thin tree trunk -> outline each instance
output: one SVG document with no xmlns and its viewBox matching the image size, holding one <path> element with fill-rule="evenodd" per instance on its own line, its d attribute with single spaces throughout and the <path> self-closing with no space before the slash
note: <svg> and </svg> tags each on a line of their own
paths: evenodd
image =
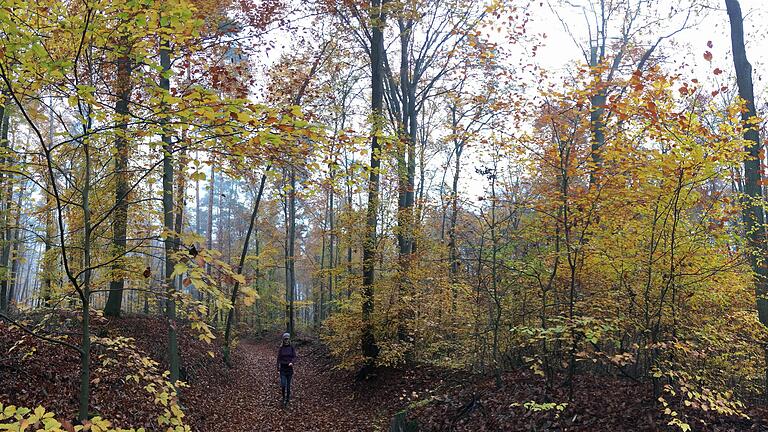
<svg viewBox="0 0 768 432">
<path fill-rule="evenodd" d="M 328 310 L 325 316 L 329 316 L 333 311 L 333 292 L 335 272 L 334 251 L 334 179 L 333 168 L 331 168 L 330 181 L 331 182 L 330 189 L 328 216 L 328 237 L 329 247 L 328 252 L 329 256 L 328 287 Z"/>
<path fill-rule="evenodd" d="M 324 301 L 325 303 L 325 278 L 324 274 L 325 266 L 326 244 L 326 233 L 328 214 L 328 209 L 327 206 L 324 216 L 322 231 L 321 251 L 320 266 L 320 282 L 319 305 L 318 316 L 316 322 L 316 327 L 323 320 L 324 316 L 325 306 Z"/>
<path fill-rule="evenodd" d="M 83 142 L 83 148 L 85 159 L 85 169 L 84 184 L 82 188 L 83 230 L 83 280 L 81 288 L 82 315 L 81 320 L 81 367 L 78 420 L 84 421 L 88 419 L 90 388 L 90 327 L 91 265 L 91 219 L 90 199 L 92 162 L 90 152 L 90 145 L 87 138 Z M 89 130 L 91 121 L 88 117 L 88 124 L 83 126 L 84 132 Z M 62 249 L 62 255 L 66 252 Z"/>
<path fill-rule="evenodd" d="M 170 381 L 174 386 L 179 379 L 179 363 L 176 316 L 176 291 L 174 281 L 172 277 L 174 266 L 173 254 L 176 250 L 176 240 L 174 236 L 174 170 L 171 137 L 168 129 L 167 120 L 161 120 L 164 128 L 162 133 L 163 151 L 163 223 L 165 234 L 164 244 L 165 252 L 165 279 L 167 296 L 166 301 L 166 315 L 168 322 L 168 357 L 170 373 Z M 168 39 L 161 42 L 160 59 L 162 71 L 160 81 L 160 87 L 165 91 L 170 91 L 170 80 L 166 75 L 170 70 L 170 48 Z"/>
<path fill-rule="evenodd" d="M 15 290 L 17 283 L 21 257 L 20 254 L 23 246 L 20 241 L 22 212 L 22 206 L 25 195 L 25 183 L 22 183 L 18 196 L 16 204 L 16 214 L 14 222 L 11 250 L 11 266 L 9 275 L 8 302 L 6 309 L 15 302 Z"/>
<path fill-rule="evenodd" d="M 268 166 L 261 178 L 258 192 L 254 204 L 253 210 L 249 221 L 249 225 L 244 240 L 244 244 L 241 253 L 237 269 L 237 275 L 243 275 L 245 262 L 249 246 L 250 238 L 254 230 L 255 224 L 258 214 L 259 208 L 267 178 L 267 174 L 270 170 L 272 166 Z M 234 317 L 234 313 L 236 306 L 236 302 L 239 291 L 240 282 L 236 280 L 233 289 L 231 299 L 232 308 L 228 311 L 225 328 L 224 357 L 225 362 L 230 366 L 230 352 L 231 330 Z M 256 252 L 258 256 L 258 239 L 256 245 Z M 257 285 L 258 283 L 258 267 L 257 269 Z"/>
<path fill-rule="evenodd" d="M 449 251 L 451 290 L 451 308 L 452 312 L 456 312 L 457 300 L 457 290 L 459 267 L 459 259 L 456 229 L 458 217 L 458 188 L 461 169 L 461 157 L 464 147 L 464 142 L 454 137 L 455 161 L 454 172 L 452 184 L 451 205 L 451 213 L 449 221 L 449 228 L 448 232 L 449 238 Z M 454 104 L 451 108 L 452 127 L 455 131 L 457 127 L 456 108 Z"/>
<path fill-rule="evenodd" d="M 295 168 L 291 167 L 289 175 L 290 182 L 288 200 L 288 216 L 289 220 L 287 241 L 288 245 L 287 267 L 288 277 L 286 288 L 289 294 L 289 299 L 288 308 L 289 306 L 288 332 L 293 335 L 295 328 L 295 315 L 294 306 L 296 290 L 295 265 L 295 248 L 296 226 L 296 173 Z"/>
<path fill-rule="evenodd" d="M 9 174 L 0 176 L 0 187 L 4 187 L 4 196 L 0 197 L 3 224 L 2 235 L 2 246 L 0 256 L 0 266 L 4 269 L 6 273 L 0 282 L 0 311 L 6 311 L 10 300 L 8 295 L 10 254 L 11 254 L 12 233 L 11 220 L 11 204 L 13 201 L 13 177 Z M 5 108 L 0 116 L 0 147 L 6 150 L 10 154 L 12 150 L 8 140 L 10 118 L 9 109 Z M 4 158 L 0 162 L 14 163 L 12 159 L 9 155 L 8 158 Z"/>
</svg>

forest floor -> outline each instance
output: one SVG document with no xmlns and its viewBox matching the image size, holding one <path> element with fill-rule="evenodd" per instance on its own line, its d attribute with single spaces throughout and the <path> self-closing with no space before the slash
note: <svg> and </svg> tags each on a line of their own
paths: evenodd
<svg viewBox="0 0 768 432">
<path fill-rule="evenodd" d="M 400 380 L 383 386 L 380 380 L 367 383 L 359 383 L 354 381 L 351 373 L 335 369 L 323 346 L 316 342 L 304 344 L 300 341 L 297 347 L 298 360 L 295 367 L 291 402 L 286 409 L 282 406 L 278 372 L 276 366 L 276 353 L 278 345 L 276 340 L 256 341 L 247 340 L 240 344 L 233 359 L 233 368 L 225 371 L 214 386 L 192 384 L 200 390 L 204 390 L 206 408 L 197 405 L 191 412 L 195 419 L 193 423 L 203 431 L 223 430 L 220 426 L 232 419 L 232 414 L 237 413 L 237 424 L 230 424 L 226 430 L 237 431 L 358 431 L 384 430 L 389 418 L 397 409 L 400 393 L 396 387 Z"/>
<path fill-rule="evenodd" d="M 324 345 L 314 339 L 296 340 L 298 358 L 295 368 L 292 401 L 287 408 L 282 407 L 278 372 L 276 367 L 277 339 L 242 340 L 233 351 L 231 369 L 222 362 L 220 340 L 211 345 L 198 340 L 186 329 L 178 333 L 183 377 L 189 386 L 181 390 L 180 403 L 186 414 L 186 420 L 193 430 L 203 432 L 299 431 L 303 432 L 388 430 L 389 419 L 408 404 L 406 393 L 427 387 L 437 376 L 438 370 L 424 367 L 407 371 L 383 370 L 376 380 L 360 382 L 354 381 L 354 372 L 338 369 Z M 61 420 L 74 419 L 77 411 L 79 360 L 75 351 L 38 340 L 0 321 L 0 403 L 31 407 L 42 405 Z M 116 427 L 144 427 L 149 431 L 160 430 L 155 420 L 161 411 L 142 387 L 124 378 L 136 372 L 124 364 L 117 364 L 104 371 L 97 367 L 98 357 L 103 354 L 96 346 L 92 365 L 91 407 L 93 414 L 110 420 Z M 114 320 L 94 319 L 93 333 L 102 336 L 127 336 L 135 339 L 136 348 L 143 354 L 160 362 L 160 367 L 165 369 L 166 322 L 159 318 L 134 316 Z M 48 323 L 48 329 L 61 333 L 77 331 L 77 317 L 62 316 Z M 69 335 L 68 342 L 77 343 L 77 339 Z M 207 355 L 209 351 L 216 353 L 214 359 Z"/>
<path fill-rule="evenodd" d="M 536 410 L 523 406 L 527 402 L 560 402 L 568 400 L 567 387 L 547 388 L 542 379 L 525 370 L 512 371 L 502 375 L 502 389 L 496 389 L 494 378 L 426 366 L 379 370 L 374 380 L 356 382 L 352 371 L 339 370 L 323 344 L 312 338 L 296 340 L 298 359 L 294 378 L 292 403 L 285 409 L 281 404 L 276 358 L 277 339 L 244 340 L 234 349 L 231 368 L 224 366 L 219 348 L 199 341 L 186 331 L 181 331 L 180 350 L 188 387 L 182 390 L 181 401 L 193 430 L 203 432 L 299 431 L 303 432 L 368 431 L 388 431 L 391 418 L 399 411 L 410 407 L 409 417 L 416 419 L 424 431 L 673 431 L 652 395 L 649 386 L 617 378 L 582 375 L 577 378 L 574 397 L 563 409 Z M 74 418 L 77 406 L 78 359 L 75 352 L 34 339 L 0 321 L 0 403 L 32 407 L 41 404 L 63 419 Z M 143 388 L 124 379 L 134 371 L 122 364 L 106 370 L 96 369 L 93 374 L 91 406 L 94 413 L 111 420 L 118 427 L 144 427 L 148 430 L 158 430 L 155 420 L 160 410 Z M 103 336 L 131 336 L 140 351 L 163 363 L 166 333 L 164 321 L 158 318 L 129 317 L 116 320 L 96 320 L 94 331 Z M 764 406 L 749 407 L 750 420 L 698 412 L 682 412 L 695 431 L 768 431 L 768 412 Z M 61 317 L 51 328 L 75 328 L 76 317 Z M 217 353 L 213 359 L 208 354 L 209 350 Z"/>
</svg>

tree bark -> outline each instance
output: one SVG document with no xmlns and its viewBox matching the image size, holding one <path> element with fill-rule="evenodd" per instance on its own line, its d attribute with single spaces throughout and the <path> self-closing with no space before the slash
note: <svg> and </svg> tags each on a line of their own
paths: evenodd
<svg viewBox="0 0 768 432">
<path fill-rule="evenodd" d="M 237 274 L 242 275 L 244 271 L 244 267 L 247 254 L 249 248 L 250 238 L 253 232 L 267 178 L 267 174 L 272 166 L 268 166 L 261 178 L 258 192 L 254 204 L 244 242 L 237 269 Z M 224 360 L 230 366 L 230 352 L 231 330 L 234 319 L 234 314 L 240 283 L 236 280 L 232 292 L 231 301 L 232 307 L 229 311 L 227 316 L 225 328 L 224 353 Z M 258 242 L 256 246 L 258 256 Z M 258 282 L 258 272 L 257 274 L 257 284 Z"/>
<path fill-rule="evenodd" d="M 15 289 L 17 284 L 19 269 L 21 262 L 21 258 L 22 244 L 20 240 L 21 230 L 22 206 L 25 194 L 25 183 L 22 183 L 18 196 L 16 204 L 16 213 L 14 223 L 11 250 L 11 266 L 9 276 L 8 298 L 7 302 L 6 309 L 15 302 Z"/>
<path fill-rule="evenodd" d="M 294 306 L 296 290 L 295 263 L 296 214 L 296 168 L 290 167 L 289 178 L 290 184 L 288 198 L 288 238 L 287 255 L 286 259 L 287 271 L 286 289 L 288 293 L 288 322 L 287 331 L 293 336 L 295 328 L 295 315 Z"/>
<path fill-rule="evenodd" d="M 764 226 L 765 218 L 763 210 L 762 175 L 760 168 L 761 163 L 760 154 L 760 141 L 758 128 L 757 115 L 754 102 L 752 75 L 752 67 L 747 58 L 744 43 L 743 18 L 738 0 L 725 0 L 730 23 L 732 48 L 739 95 L 745 104 L 745 108 L 742 114 L 742 120 L 744 127 L 744 138 L 747 142 L 746 151 L 749 157 L 744 163 L 744 190 L 747 200 L 743 215 L 748 243 L 753 250 L 749 255 L 751 264 L 755 275 L 755 281 L 757 300 L 757 308 L 760 322 L 768 326 L 768 300 L 765 296 L 768 292 L 768 267 L 759 263 L 766 257 L 767 247 L 765 240 L 766 231 Z"/>
<path fill-rule="evenodd" d="M 370 172 L 369 176 L 365 239 L 363 243 L 362 282 L 362 321 L 363 325 L 361 343 L 362 351 L 367 360 L 359 377 L 365 377 L 373 366 L 379 352 L 374 332 L 373 314 L 374 310 L 374 297 L 375 265 L 377 245 L 377 226 L 380 182 L 379 173 L 380 167 L 381 147 L 379 136 L 383 130 L 383 60 L 384 52 L 383 30 L 386 18 L 382 5 L 388 0 L 371 0 L 370 14 L 372 31 L 372 37 L 370 54 L 371 66 L 371 105 L 373 122 L 372 127 Z"/>
<path fill-rule="evenodd" d="M 599 87 L 594 95 L 590 97 L 590 124 L 591 146 L 591 157 L 593 166 L 590 170 L 589 182 L 591 186 L 597 181 L 599 168 L 602 164 L 602 159 L 600 152 L 605 143 L 605 122 L 604 118 L 605 106 L 607 98 L 607 90 L 599 79 L 596 83 Z M 590 65 L 594 71 L 599 65 L 597 50 L 594 46 L 591 50 Z"/>
<path fill-rule="evenodd" d="M 110 289 L 104 312 L 106 316 L 118 317 L 121 312 L 124 284 L 124 265 L 122 258 L 126 249 L 128 202 L 127 204 L 127 196 L 129 189 L 127 176 L 128 162 L 128 128 L 127 124 L 132 86 L 131 81 L 132 66 L 128 53 L 124 53 L 117 61 L 117 86 L 118 100 L 115 108 L 118 124 L 116 128 L 115 149 L 115 176 L 116 180 L 115 193 L 115 204 L 113 228 L 113 245 L 114 253 L 118 258 L 112 267 L 113 275 L 110 284 Z M 127 44 L 127 39 L 123 38 L 122 44 Z"/>
<path fill-rule="evenodd" d="M 171 136 L 166 119 L 160 119 L 163 129 L 161 138 L 163 143 L 163 175 L 162 179 L 163 195 L 163 224 L 165 232 L 164 244 L 165 252 L 165 279 L 167 296 L 166 301 L 166 317 L 168 321 L 168 357 L 170 373 L 170 381 L 174 386 L 179 379 L 179 363 L 175 298 L 176 290 L 174 280 L 171 276 L 174 269 L 174 262 L 173 255 L 177 248 L 174 236 L 174 172 Z M 170 91 L 170 81 L 168 77 L 170 70 L 170 44 L 167 39 L 161 41 L 160 60 L 162 71 L 160 79 L 160 88 L 165 91 Z"/>
<path fill-rule="evenodd" d="M 11 252 L 11 226 L 10 204 L 12 200 L 13 189 L 12 178 L 9 173 L 0 177 L 0 186 L 3 190 L 3 195 L 0 199 L 0 204 L 2 204 L 2 221 L 3 219 L 2 240 L 3 240 L 0 255 L 0 265 L 5 272 L 0 283 L 0 311 L 6 311 L 10 300 L 8 295 L 10 252 Z M 10 156 L 10 148 L 8 140 L 9 122 L 9 110 L 4 105 L 0 116 L 0 148 L 9 153 L 9 157 L 0 159 L 3 162 L 7 161 L 12 163 Z"/>
<path fill-rule="evenodd" d="M 333 310 L 333 292 L 335 273 L 334 248 L 334 174 L 333 167 L 331 167 L 330 174 L 330 182 L 328 220 L 328 236 L 329 246 L 328 251 L 329 255 L 328 286 L 328 309 L 324 315 L 328 317 Z"/>
<path fill-rule="evenodd" d="M 752 75 L 752 67 L 746 56 L 742 13 L 738 0 L 725 0 L 730 23 L 733 56 L 739 95 L 745 105 L 742 116 L 748 159 L 744 160 L 744 182 L 745 204 L 743 212 L 743 219 L 747 241 L 749 248 L 748 254 L 750 263 L 754 273 L 755 283 L 756 303 L 759 321 L 768 327 L 768 268 L 764 261 L 768 255 L 768 245 L 766 245 L 765 217 L 763 207 L 763 199 L 759 129 L 759 124 L 754 102 Z M 768 394 L 768 367 L 765 371 L 765 393 Z M 764 355 L 768 360 L 768 347 Z"/>
</svg>

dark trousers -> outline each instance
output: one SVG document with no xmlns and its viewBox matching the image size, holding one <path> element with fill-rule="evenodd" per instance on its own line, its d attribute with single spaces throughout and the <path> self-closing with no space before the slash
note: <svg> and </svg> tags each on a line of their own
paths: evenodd
<svg viewBox="0 0 768 432">
<path fill-rule="evenodd" d="M 286 402 L 290 400 L 291 386 L 293 371 L 292 369 L 282 369 L 281 367 L 280 374 L 280 383 L 282 391 L 283 399 Z"/>
</svg>

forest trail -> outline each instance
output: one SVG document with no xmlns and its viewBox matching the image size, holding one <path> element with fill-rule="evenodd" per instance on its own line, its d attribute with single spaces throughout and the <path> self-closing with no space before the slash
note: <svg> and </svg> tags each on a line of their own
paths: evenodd
<svg viewBox="0 0 768 432">
<path fill-rule="evenodd" d="M 201 431 L 225 430 L 234 432 L 269 431 L 373 431 L 375 420 L 387 415 L 375 408 L 360 390 L 366 387 L 354 383 L 341 372 L 333 369 L 332 364 L 320 351 L 322 346 L 316 343 L 297 347 L 298 358 L 292 388 L 292 401 L 287 408 L 282 408 L 278 372 L 276 368 L 276 353 L 278 345 L 277 341 L 243 341 L 236 349 L 233 358 L 233 368 L 222 372 L 221 381 L 215 385 L 201 386 L 197 391 L 205 392 L 205 398 L 194 398 L 199 401 L 203 399 L 206 406 L 189 407 L 194 414 Z"/>
</svg>

